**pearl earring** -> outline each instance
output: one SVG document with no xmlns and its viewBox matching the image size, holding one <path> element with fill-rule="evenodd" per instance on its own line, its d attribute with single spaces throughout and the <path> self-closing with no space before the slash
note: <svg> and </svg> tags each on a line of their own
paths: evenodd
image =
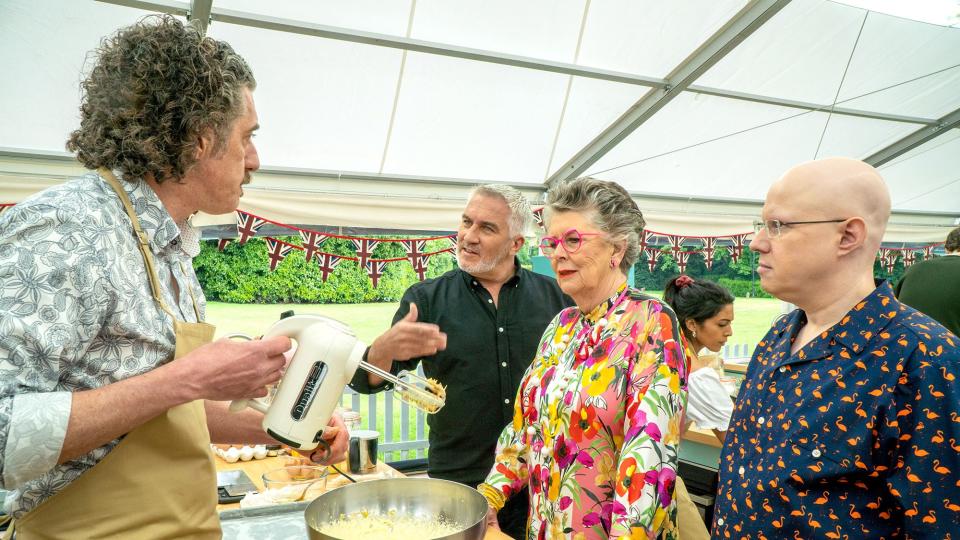
<svg viewBox="0 0 960 540">
<path fill-rule="evenodd" d="M 694 331 L 692 333 L 692 338 L 696 338 L 697 337 L 697 333 L 698 332 Z"/>
</svg>

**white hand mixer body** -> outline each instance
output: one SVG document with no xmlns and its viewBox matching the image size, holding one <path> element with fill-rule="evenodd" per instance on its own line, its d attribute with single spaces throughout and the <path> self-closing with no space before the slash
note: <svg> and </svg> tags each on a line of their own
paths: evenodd
<svg viewBox="0 0 960 540">
<path fill-rule="evenodd" d="M 349 327 L 334 319 L 318 315 L 295 315 L 280 320 L 267 331 L 264 338 L 282 335 L 297 341 L 297 348 L 285 371 L 273 397 L 236 400 L 231 403 L 230 410 L 237 413 L 248 406 L 265 414 L 262 425 L 266 433 L 280 442 L 300 450 L 312 450 L 318 446 L 323 432 L 340 401 L 343 390 L 353 377 L 358 367 L 376 374 L 393 383 L 402 399 L 430 413 L 437 411 L 444 403 L 443 388 L 437 383 L 425 380 L 411 373 L 403 373 L 398 377 L 361 361 L 367 346 L 357 339 Z"/>
</svg>

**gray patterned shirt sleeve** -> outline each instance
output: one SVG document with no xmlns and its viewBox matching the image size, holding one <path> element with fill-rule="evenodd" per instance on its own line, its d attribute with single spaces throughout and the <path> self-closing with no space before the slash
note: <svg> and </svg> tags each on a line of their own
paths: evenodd
<svg viewBox="0 0 960 540">
<path fill-rule="evenodd" d="M 115 193 L 94 173 L 37 194 L 0 215 L 0 487 L 12 490 L 3 505 L 16 519 L 59 491 L 96 464 L 117 445 L 119 438 L 62 465 L 57 463 L 67 431 L 73 392 L 99 388 L 149 371 L 171 360 L 175 348 L 172 320 L 153 300 L 143 261 L 129 221 Z M 180 236 L 183 230 L 193 240 L 195 232 L 186 224 L 177 227 L 151 188 L 142 182 L 123 183 L 138 216 L 156 261 L 163 299 L 179 319 L 192 322 L 202 319 L 205 302 Z M 182 284 L 176 297 L 170 280 Z M 191 292 L 199 304 L 195 311 Z"/>
</svg>

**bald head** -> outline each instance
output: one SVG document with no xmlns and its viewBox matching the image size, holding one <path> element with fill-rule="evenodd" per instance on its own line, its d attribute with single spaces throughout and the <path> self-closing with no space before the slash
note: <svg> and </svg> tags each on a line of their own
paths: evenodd
<svg viewBox="0 0 960 540">
<path fill-rule="evenodd" d="M 883 180 L 875 168 L 861 161 L 848 158 L 827 158 L 801 164 L 787 171 L 769 190 L 768 199 L 772 196 L 781 201 L 790 201 L 790 206 L 808 219 L 845 219 L 855 217 L 862 217 L 867 227 L 866 247 L 873 251 L 880 246 L 890 214 L 891 205 L 889 192 Z"/>
</svg>

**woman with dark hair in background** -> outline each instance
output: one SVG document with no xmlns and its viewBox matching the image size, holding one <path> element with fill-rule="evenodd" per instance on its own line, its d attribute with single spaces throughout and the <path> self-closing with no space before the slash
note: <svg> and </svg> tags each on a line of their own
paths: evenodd
<svg viewBox="0 0 960 540">
<path fill-rule="evenodd" d="M 690 371 L 686 417 L 706 429 L 711 429 L 719 440 L 723 442 L 733 409 L 733 404 L 719 379 L 719 374 L 699 358 L 698 353 L 704 348 L 714 353 L 718 353 L 732 333 L 732 323 L 734 319 L 733 296 L 728 290 L 714 282 L 694 279 L 686 274 L 668 280 L 663 295 L 664 301 L 672 307 L 680 322 L 681 328 L 689 346 L 688 354 L 691 366 Z"/>
</svg>

